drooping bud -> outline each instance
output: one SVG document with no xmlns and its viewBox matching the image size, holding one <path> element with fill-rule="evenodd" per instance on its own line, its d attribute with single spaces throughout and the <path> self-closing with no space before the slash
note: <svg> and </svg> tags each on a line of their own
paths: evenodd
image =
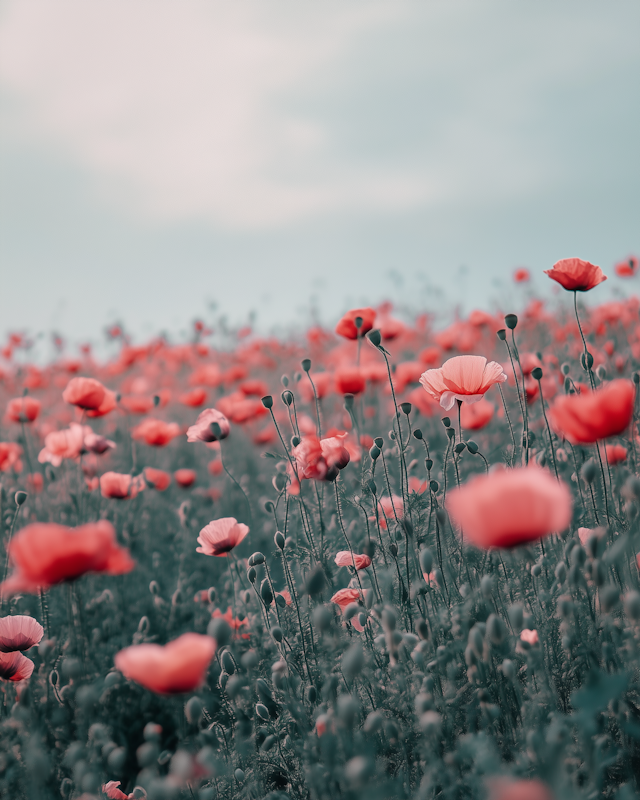
<svg viewBox="0 0 640 800">
<path fill-rule="evenodd" d="M 280 550 L 284 550 L 286 541 L 283 533 L 277 530 L 274 536 L 274 541 L 276 545 Z"/>
<path fill-rule="evenodd" d="M 372 344 L 376 347 L 380 347 L 381 343 L 381 334 L 378 328 L 370 331 L 367 335 L 367 337 Z"/>
</svg>

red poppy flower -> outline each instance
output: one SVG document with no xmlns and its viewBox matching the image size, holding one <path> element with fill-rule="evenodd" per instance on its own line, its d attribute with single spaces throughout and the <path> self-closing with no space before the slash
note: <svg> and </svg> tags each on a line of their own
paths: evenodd
<svg viewBox="0 0 640 800">
<path fill-rule="evenodd" d="M 0 471 L 8 472 L 12 470 L 18 472 L 22 472 L 22 463 L 21 458 L 23 450 L 21 446 L 16 443 L 10 442 L 0 442 Z"/>
<path fill-rule="evenodd" d="M 605 448 L 607 460 L 610 465 L 614 465 L 626 461 L 628 453 L 627 448 L 619 444 L 606 444 Z"/>
<path fill-rule="evenodd" d="M 488 781 L 489 791 L 490 789 L 489 800 L 554 800 L 552 793 L 545 784 L 538 780 L 530 780 L 524 779 L 514 780 L 507 778 L 498 778 Z"/>
<path fill-rule="evenodd" d="M 8 545 L 8 551 L 15 571 L 0 588 L 6 594 L 14 594 L 20 591 L 34 592 L 39 587 L 47 587 L 61 582 L 73 580 L 88 572 L 103 572 L 113 575 L 123 574 L 132 570 L 135 565 L 128 550 L 117 545 L 115 530 L 109 521 L 102 520 L 75 528 L 49 523 L 34 523 L 18 531 Z"/>
<path fill-rule="evenodd" d="M 572 291 L 588 291 L 608 279 L 603 273 L 601 268 L 586 261 L 576 258 L 570 258 L 557 261 L 551 270 L 545 270 L 545 274 L 557 282 L 567 290 Z"/>
<path fill-rule="evenodd" d="M 105 397 L 106 388 L 94 378 L 76 377 L 70 380 L 62 395 L 64 401 L 70 404 L 86 410 L 93 410 L 98 409 Z"/>
<path fill-rule="evenodd" d="M 45 446 L 38 455 L 38 462 L 43 463 L 49 462 L 54 466 L 60 466 L 63 459 L 77 459 L 85 449 L 84 441 L 86 436 L 93 433 L 90 427 L 80 425 L 76 423 L 71 423 L 70 428 L 49 433 L 45 438 Z"/>
<path fill-rule="evenodd" d="M 87 410 L 87 417 L 98 418 L 106 415 L 116 408 L 117 403 L 116 400 L 116 393 L 108 389 L 105 389 L 105 394 L 103 399 L 99 406 L 95 409 Z"/>
<path fill-rule="evenodd" d="M 513 274 L 513 278 L 516 283 L 521 283 L 530 281 L 530 273 L 528 269 L 524 268 L 517 268 Z"/>
<path fill-rule="evenodd" d="M 572 513 L 572 504 L 570 491 L 564 483 L 558 481 L 546 470 L 534 466 L 525 468 L 506 469 L 475 477 L 461 487 L 452 490 L 447 496 L 447 508 L 454 523 L 459 526 L 465 539 L 480 548 L 498 547 L 509 548 L 537 540 L 550 533 L 563 531 L 570 524 Z"/>
<path fill-rule="evenodd" d="M 7 406 L 6 417 L 9 421 L 19 423 L 30 423 L 37 419 L 41 409 L 41 403 L 36 399 L 28 395 L 10 400 Z"/>
<path fill-rule="evenodd" d="M 163 492 L 168 488 L 171 482 L 171 478 L 170 474 L 162 470 L 149 467 L 144 469 L 144 475 L 146 484 L 157 491 Z"/>
<path fill-rule="evenodd" d="M 102 496 L 106 498 L 117 499 L 131 499 L 137 496 L 138 493 L 145 488 L 144 480 L 141 475 L 135 477 L 127 473 L 118 473 L 110 471 L 103 474 L 100 478 L 99 483 Z"/>
<path fill-rule="evenodd" d="M 183 488 L 188 488 L 196 482 L 197 476 L 196 471 L 186 468 L 179 469 L 174 472 L 174 478 L 177 484 Z"/>
<path fill-rule="evenodd" d="M 179 395 L 178 400 L 181 404 L 191 407 L 198 407 L 204 404 L 207 398 L 207 391 L 200 387 L 199 388 L 195 388 L 188 392 Z"/>
<path fill-rule="evenodd" d="M 355 323 L 356 318 L 361 318 L 362 324 L 359 330 L 361 338 L 366 333 L 372 329 L 376 318 L 376 313 L 374 309 L 367 307 L 366 308 L 352 309 L 345 314 L 338 323 L 335 330 L 337 334 L 345 338 L 353 340 L 358 339 L 358 329 Z"/>
<path fill-rule="evenodd" d="M 175 694 L 189 692 L 198 688 L 204 683 L 209 665 L 215 654 L 216 642 L 211 637 L 193 633 L 186 633 L 165 645 L 147 644 L 134 645 L 117 652 L 114 661 L 116 668 L 127 678 L 158 694 Z"/>
<path fill-rule="evenodd" d="M 632 277 L 638 272 L 639 261 L 636 256 L 630 256 L 629 258 L 615 265 L 615 272 L 620 277 Z"/>
<path fill-rule="evenodd" d="M 371 559 L 369 556 L 362 554 L 353 554 L 353 558 L 350 551 L 339 551 L 335 557 L 335 563 L 339 566 L 353 567 L 355 561 L 355 567 L 357 571 L 368 568 L 371 564 Z"/>
<path fill-rule="evenodd" d="M 464 430 L 479 430 L 483 428 L 492 420 L 495 410 L 495 406 L 484 398 L 473 404 L 464 403 L 461 408 L 461 423 Z"/>
<path fill-rule="evenodd" d="M 357 395 L 364 391 L 366 386 L 366 381 L 363 372 L 357 367 L 341 367 L 335 373 L 335 384 L 339 393 L 344 394 L 352 394 Z"/>
<path fill-rule="evenodd" d="M 208 443 L 220 440 L 226 438 L 230 432 L 230 427 L 229 422 L 223 413 L 213 408 L 209 408 L 200 413 L 195 424 L 188 428 L 187 432 L 188 442 L 195 442 L 200 441 Z M 217 426 L 214 431 L 211 426 L 214 422 Z"/>
<path fill-rule="evenodd" d="M 565 395 L 557 397 L 548 412 L 549 421 L 554 430 L 573 444 L 589 444 L 608 437 L 620 434 L 626 430 L 632 419 L 635 400 L 635 388 L 629 380 L 617 379 L 594 391 L 584 391 L 580 394 Z"/>
</svg>

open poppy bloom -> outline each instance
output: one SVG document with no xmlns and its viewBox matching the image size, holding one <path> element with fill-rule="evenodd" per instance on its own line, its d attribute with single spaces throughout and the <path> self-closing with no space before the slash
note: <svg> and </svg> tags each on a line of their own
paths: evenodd
<svg viewBox="0 0 640 800">
<path fill-rule="evenodd" d="M 359 394 L 365 390 L 366 386 L 366 380 L 363 371 L 357 367 L 342 367 L 335 372 L 334 378 L 337 391 L 343 394 Z"/>
<path fill-rule="evenodd" d="M 113 499 L 131 499 L 137 496 L 138 493 L 146 487 L 142 475 L 136 476 L 126 473 L 118 473 L 111 471 L 105 473 L 100 477 L 99 482 L 101 493 L 103 497 Z"/>
<path fill-rule="evenodd" d="M 129 800 L 135 796 L 133 794 L 129 795 L 120 790 L 121 781 L 110 781 L 102 785 L 101 790 L 109 800 Z"/>
<path fill-rule="evenodd" d="M 585 391 L 579 394 L 564 395 L 557 397 L 549 409 L 548 414 L 549 421 L 554 431 L 573 444 L 589 444 L 605 438 L 623 433 L 632 421 L 635 399 L 635 387 L 629 380 L 617 379 L 593 391 Z"/>
<path fill-rule="evenodd" d="M 632 277 L 638 272 L 639 260 L 636 256 L 630 256 L 629 258 L 615 265 L 615 272 L 620 277 Z"/>
<path fill-rule="evenodd" d="M 209 408 L 202 411 L 199 415 L 195 424 L 188 428 L 187 432 L 188 442 L 195 442 L 200 441 L 208 443 L 220 440 L 226 438 L 230 432 L 230 425 L 228 419 L 219 411 L 213 408 Z"/>
<path fill-rule="evenodd" d="M 0 442 L 0 471 L 8 472 L 12 470 L 18 472 L 22 472 L 22 464 L 21 457 L 23 452 L 22 448 L 19 444 L 12 442 Z"/>
<path fill-rule="evenodd" d="M 292 482 L 289 491 L 296 495 L 299 491 L 298 479 L 310 479 L 328 481 L 334 481 L 337 477 L 340 470 L 345 468 L 349 462 L 351 457 L 343 441 L 347 435 L 347 433 L 320 440 L 314 435 L 305 436 L 299 444 L 292 449 L 296 467 L 294 471 L 292 464 L 287 464 L 287 470 Z"/>
<path fill-rule="evenodd" d="M 50 463 L 56 467 L 62 464 L 63 459 L 77 459 L 85 449 L 85 437 L 93 434 L 91 428 L 72 422 L 69 428 L 58 431 L 53 431 L 46 436 L 44 442 L 45 446 L 38 455 L 38 462 L 43 463 Z"/>
<path fill-rule="evenodd" d="M 467 403 L 475 403 L 482 399 L 484 395 L 494 384 L 505 382 L 508 378 L 499 362 L 488 362 L 483 356 L 461 355 L 447 360 L 440 369 L 429 369 L 421 375 L 420 382 L 426 391 L 446 410 L 450 410 L 458 399 Z"/>
<path fill-rule="evenodd" d="M 607 444 L 605 447 L 606 457 L 609 464 L 613 465 L 624 462 L 627 458 L 628 453 L 627 448 L 619 444 Z"/>
<path fill-rule="evenodd" d="M 170 474 L 164 471 L 150 467 L 146 467 L 144 471 L 144 476 L 146 484 L 157 491 L 165 491 L 169 486 L 171 482 L 171 478 Z"/>
<path fill-rule="evenodd" d="M 464 403 L 461 408 L 461 423 L 464 430 L 479 430 L 483 428 L 492 420 L 495 410 L 495 406 L 484 398 L 473 404 Z"/>
<path fill-rule="evenodd" d="M 71 379 L 68 384 L 62 395 L 64 401 L 70 404 L 86 410 L 95 410 L 99 408 L 105 398 L 106 389 L 98 380 L 91 378 L 77 377 Z"/>
<path fill-rule="evenodd" d="M 0 619 L 0 652 L 5 653 L 27 650 L 36 645 L 40 642 L 44 634 L 44 629 L 33 617 L 25 615 L 12 615 Z"/>
<path fill-rule="evenodd" d="M 583 260 L 576 258 L 570 258 L 557 261 L 551 270 L 545 270 L 545 274 L 557 282 L 565 289 L 571 291 L 577 291 L 586 292 L 608 279 L 603 273 L 600 267 Z"/>
<path fill-rule="evenodd" d="M 364 554 L 353 554 L 353 558 L 350 551 L 339 551 L 335 557 L 335 563 L 339 566 L 353 567 L 355 562 L 356 571 L 368 568 L 371 564 L 371 558 Z"/>
<path fill-rule="evenodd" d="M 240 629 L 248 626 L 248 622 L 246 618 L 242 620 L 233 617 L 232 608 L 229 606 L 224 614 L 217 608 L 213 609 L 212 616 L 213 619 L 220 618 L 224 619 L 234 631 L 234 639 L 249 639 L 251 635 L 247 632 L 240 632 Z"/>
<path fill-rule="evenodd" d="M 181 404 L 191 407 L 198 407 L 202 405 L 206 402 L 207 396 L 206 390 L 201 387 L 197 387 L 187 392 L 179 395 L 178 400 Z"/>
<path fill-rule="evenodd" d="M 181 433 L 180 426 L 176 423 L 167 423 L 161 420 L 148 418 L 132 429 L 131 434 L 132 438 L 138 441 L 144 441 L 147 445 L 159 447 L 165 446 Z"/>
<path fill-rule="evenodd" d="M 179 469 L 174 472 L 174 479 L 179 486 L 183 488 L 188 488 L 196 482 L 197 476 L 196 471 L 186 468 Z"/>
<path fill-rule="evenodd" d="M 113 575 L 123 574 L 131 571 L 135 565 L 127 549 L 119 546 L 116 540 L 115 530 L 110 522 L 102 520 L 73 528 L 51 523 L 32 523 L 16 533 L 8 546 L 9 555 L 15 571 L 0 587 L 0 591 L 8 595 L 20 592 L 35 592 L 40 587 L 46 587 L 75 579 L 87 572 L 102 572 Z"/>
<path fill-rule="evenodd" d="M 524 268 L 517 268 L 513 274 L 513 278 L 516 283 L 521 283 L 530 281 L 530 273 L 528 269 Z"/>
<path fill-rule="evenodd" d="M 186 633 L 163 646 L 155 644 L 143 644 L 130 646 L 118 652 L 114 660 L 115 666 L 125 677 L 158 694 L 175 694 L 189 692 L 199 688 L 204 682 L 208 668 L 216 650 L 216 642 L 211 637 L 194 633 Z"/>
<path fill-rule="evenodd" d="M 211 522 L 201 530 L 197 540 L 200 546 L 195 550 L 206 555 L 224 557 L 228 556 L 229 552 L 242 542 L 249 532 L 248 526 L 239 522 L 232 516 L 215 520 Z"/>
<path fill-rule="evenodd" d="M 86 413 L 87 417 L 98 418 L 106 415 L 115 409 L 117 405 L 116 398 L 116 393 L 113 391 L 105 388 L 105 392 L 103 400 L 97 408 L 87 410 Z"/>
<path fill-rule="evenodd" d="M 14 682 L 22 681 L 30 677 L 34 668 L 34 663 L 18 651 L 8 653 L 0 652 L 0 678 Z"/>
<path fill-rule="evenodd" d="M 332 597 L 330 602 L 335 603 L 340 609 L 340 611 L 343 615 L 345 610 L 351 603 L 362 603 L 362 598 L 359 590 L 352 588 L 345 588 L 337 591 Z M 364 628 L 361 624 L 356 615 L 350 621 L 354 628 L 360 632 L 364 632 Z"/>
<path fill-rule="evenodd" d="M 368 306 L 366 308 L 352 309 L 345 314 L 338 323 L 335 330 L 337 334 L 351 340 L 356 340 L 358 337 L 358 329 L 355 323 L 356 318 L 360 318 L 362 323 L 359 329 L 359 334 L 361 338 L 364 334 L 373 329 L 376 316 L 376 311 Z"/>
<path fill-rule="evenodd" d="M 41 410 L 41 403 L 34 398 L 27 395 L 22 397 L 11 399 L 7 406 L 6 417 L 9 421 L 19 423 L 29 423 L 36 420 Z"/>
<path fill-rule="evenodd" d="M 463 538 L 479 548 L 501 547 L 510 548 L 537 540 L 553 532 L 563 531 L 570 524 L 572 513 L 572 504 L 570 491 L 564 483 L 556 480 L 548 471 L 538 467 L 531 466 L 526 468 L 506 469 L 475 477 L 459 488 L 453 489 L 447 496 L 446 505 L 452 520 L 461 529 Z"/>
</svg>

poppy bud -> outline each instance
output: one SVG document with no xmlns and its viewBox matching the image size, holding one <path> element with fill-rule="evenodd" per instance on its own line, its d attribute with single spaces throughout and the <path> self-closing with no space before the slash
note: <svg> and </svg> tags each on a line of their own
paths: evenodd
<svg viewBox="0 0 640 800">
<path fill-rule="evenodd" d="M 518 632 L 523 628 L 524 608 L 521 603 L 514 603 L 508 607 L 508 615 L 512 626 L 515 631 Z"/>
<path fill-rule="evenodd" d="M 228 622 L 223 617 L 215 617 L 209 623 L 207 629 L 207 634 L 213 638 L 216 642 L 218 647 L 223 647 L 231 641 L 232 630 Z"/>
<path fill-rule="evenodd" d="M 497 335 L 500 340 L 505 341 L 506 339 L 506 331 L 505 329 L 501 329 L 497 331 Z"/>
<path fill-rule="evenodd" d="M 518 322 L 518 316 L 512 313 L 505 316 L 505 323 L 510 330 L 514 330 L 517 326 Z"/>
<path fill-rule="evenodd" d="M 345 652 L 342 657 L 342 669 L 346 676 L 352 678 L 356 676 L 361 672 L 365 665 L 365 656 L 361 645 L 359 642 L 350 646 Z"/>
<path fill-rule="evenodd" d="M 422 440 L 423 439 L 423 435 L 421 429 L 415 429 L 413 432 L 413 436 L 418 440 Z"/>
<path fill-rule="evenodd" d="M 369 452 L 371 458 L 374 462 L 379 457 L 381 452 L 379 448 L 374 444 L 370 449 Z"/>
<path fill-rule="evenodd" d="M 382 437 L 377 437 L 373 439 L 375 444 L 380 450 L 382 450 L 384 443 L 384 441 Z"/>
<path fill-rule="evenodd" d="M 389 551 L 391 555 L 394 559 L 396 559 L 398 554 L 398 548 L 396 544 L 392 542 L 389 546 Z"/>
<path fill-rule="evenodd" d="M 245 772 L 241 769 L 239 768 L 235 770 L 234 775 L 235 778 L 238 783 L 242 783 L 244 781 L 245 777 Z"/>
<path fill-rule="evenodd" d="M 446 433 L 450 440 L 455 438 L 455 431 L 454 429 L 449 427 L 450 428 L 446 428 Z"/>
<path fill-rule="evenodd" d="M 372 344 L 376 347 L 379 347 L 381 343 L 381 334 L 379 330 L 375 329 L 370 331 L 367 335 L 367 337 Z"/>
<path fill-rule="evenodd" d="M 370 492 L 375 495 L 377 494 L 377 486 L 374 480 L 373 479 L 369 479 L 366 483 L 366 485 Z"/>
<path fill-rule="evenodd" d="M 561 371 L 564 376 L 568 376 L 571 368 L 569 364 L 565 362 L 561 366 Z"/>
<path fill-rule="evenodd" d="M 287 406 L 291 406 L 294 398 L 292 392 L 287 390 L 282 393 L 281 397 L 283 401 Z M 287 382 L 288 384 L 288 379 Z"/>
<path fill-rule="evenodd" d="M 198 722 L 201 716 L 203 708 L 202 701 L 196 696 L 194 696 L 189 699 L 185 705 L 185 716 L 188 722 L 192 725 L 196 725 Z"/>
<path fill-rule="evenodd" d="M 542 569 L 540 565 L 541 564 L 534 564 L 531 568 L 531 575 L 535 578 L 541 577 Z"/>
<path fill-rule="evenodd" d="M 434 480 L 430 480 L 430 488 L 433 493 L 437 494 L 439 490 L 440 487 L 438 481 Z"/>
<path fill-rule="evenodd" d="M 285 538 L 281 531 L 276 531 L 274 537 L 274 541 L 277 547 L 282 551 L 285 547 Z"/>
<path fill-rule="evenodd" d="M 310 371 L 311 367 L 311 360 L 308 358 L 306 358 L 302 360 L 301 365 L 304 372 L 307 373 Z"/>
<path fill-rule="evenodd" d="M 291 437 L 291 443 L 292 447 L 296 447 L 300 444 L 301 438 L 296 435 L 295 435 Z"/>
<path fill-rule="evenodd" d="M 409 402 L 403 402 L 400 407 L 402 411 L 405 415 L 409 416 L 412 410 L 412 404 Z"/>
<path fill-rule="evenodd" d="M 149 585 L 149 590 L 152 595 L 159 595 L 159 587 L 158 583 L 154 580 L 152 580 Z"/>
<path fill-rule="evenodd" d="M 272 409 L 273 405 L 273 400 L 272 396 L 268 395 L 262 397 L 261 401 L 263 405 L 266 409 Z"/>
<path fill-rule="evenodd" d="M 265 563 L 265 556 L 259 551 L 252 554 L 248 560 L 249 566 L 256 566 Z"/>
<path fill-rule="evenodd" d="M 441 421 L 445 428 L 449 428 L 451 424 L 450 418 L 448 417 L 443 417 Z"/>
<path fill-rule="evenodd" d="M 432 570 L 433 564 L 433 557 L 431 551 L 427 548 L 420 551 L 420 562 L 421 568 L 423 573 L 429 574 Z"/>
<path fill-rule="evenodd" d="M 422 618 L 417 621 L 416 626 L 416 630 L 421 639 L 425 641 L 429 639 L 429 628 L 427 622 Z"/>
<path fill-rule="evenodd" d="M 367 621 L 367 616 L 365 612 L 360 612 L 358 616 L 358 620 L 360 625 L 364 627 Z"/>
<path fill-rule="evenodd" d="M 283 633 L 282 629 L 278 626 L 273 626 L 270 632 L 271 636 L 275 642 L 280 643 L 283 641 Z"/>
<path fill-rule="evenodd" d="M 273 594 L 271 585 L 268 579 L 266 577 L 262 582 L 260 589 L 260 593 L 263 601 L 268 607 L 273 601 Z"/>
<path fill-rule="evenodd" d="M 229 675 L 233 675 L 236 670 L 236 666 L 233 658 L 231 654 L 228 650 L 225 650 L 221 657 L 221 663 L 223 668 Z"/>
<path fill-rule="evenodd" d="M 607 374 L 606 367 L 605 369 L 604 365 L 599 365 L 597 369 L 596 370 L 596 374 L 598 378 L 602 381 L 606 380 Z"/>
<path fill-rule="evenodd" d="M 493 593 L 493 581 L 491 576 L 486 575 L 481 578 L 480 584 L 481 592 L 485 598 L 490 598 Z"/>
<path fill-rule="evenodd" d="M 606 613 L 608 613 L 616 607 L 620 599 L 620 595 L 619 590 L 614 586 L 610 585 L 605 587 L 599 591 L 600 603 L 601 609 Z"/>
<path fill-rule="evenodd" d="M 516 675 L 515 666 L 512 661 L 508 659 L 504 659 L 501 666 L 501 670 L 505 677 L 510 681 L 514 681 Z"/>
<path fill-rule="evenodd" d="M 364 724 L 364 729 L 365 733 L 372 733 L 374 734 L 380 731 L 382 727 L 384 719 L 382 715 L 379 711 L 372 711 L 367 717 Z"/>
<path fill-rule="evenodd" d="M 465 450 L 466 446 L 465 442 L 458 442 L 460 443 L 456 444 L 454 450 L 457 455 L 459 455 Z"/>
<path fill-rule="evenodd" d="M 256 707 L 256 713 L 261 720 L 265 721 L 269 721 L 270 717 L 269 712 L 266 706 L 261 703 L 257 703 L 255 709 Z"/>
<path fill-rule="evenodd" d="M 532 370 L 532 377 L 536 380 L 541 380 L 543 376 L 543 372 L 541 368 L 537 367 Z"/>
<path fill-rule="evenodd" d="M 440 526 L 444 527 L 446 525 L 447 517 L 445 510 L 442 508 L 438 508 L 436 512 L 436 517 L 438 522 Z"/>
<path fill-rule="evenodd" d="M 502 643 L 506 636 L 506 629 L 503 620 L 495 614 L 491 614 L 487 620 L 487 633 L 492 643 L 498 645 Z"/>
<path fill-rule="evenodd" d="M 478 659 L 482 659 L 483 655 L 484 639 L 482 633 L 476 623 L 469 632 L 468 641 L 469 645 Z"/>
<path fill-rule="evenodd" d="M 247 572 L 247 577 L 251 584 L 255 583 L 255 582 L 257 575 L 256 571 L 254 567 L 250 567 Z"/>
<path fill-rule="evenodd" d="M 312 685 L 306 688 L 306 693 L 307 699 L 311 705 L 315 704 L 317 697 L 317 692 L 316 687 Z"/>
<path fill-rule="evenodd" d="M 633 383 L 636 385 L 640 384 L 640 373 L 636 372 L 634 372 L 632 376 Z"/>
<path fill-rule="evenodd" d="M 309 595 L 314 596 L 322 593 L 325 587 L 325 578 L 324 573 L 321 567 L 318 565 L 308 572 L 306 580 L 306 590 Z"/>
<path fill-rule="evenodd" d="M 26 492 L 22 491 L 17 491 L 14 498 L 15 502 L 18 507 L 24 504 L 28 496 Z"/>
<path fill-rule="evenodd" d="M 391 631 L 395 630 L 397 622 L 397 616 L 394 609 L 386 605 L 382 612 L 382 620 L 383 626 L 387 631 Z"/>
<path fill-rule="evenodd" d="M 594 362 L 593 355 L 588 351 L 582 354 L 580 358 L 581 364 L 585 371 L 589 371 L 592 367 Z"/>
<path fill-rule="evenodd" d="M 593 459 L 590 459 L 582 465 L 580 472 L 582 477 L 587 484 L 591 484 L 595 479 L 597 472 L 596 464 Z"/>
<path fill-rule="evenodd" d="M 326 631 L 330 626 L 332 619 L 332 613 L 325 605 L 321 605 L 314 609 L 313 616 L 313 624 L 321 631 Z"/>
<path fill-rule="evenodd" d="M 624 607 L 625 613 L 631 620 L 637 621 L 640 617 L 640 592 L 633 590 L 627 593 L 624 599 Z"/>
<path fill-rule="evenodd" d="M 559 584 L 565 581 L 567 573 L 565 562 L 561 561 L 556 565 L 554 572 L 556 578 Z"/>
</svg>

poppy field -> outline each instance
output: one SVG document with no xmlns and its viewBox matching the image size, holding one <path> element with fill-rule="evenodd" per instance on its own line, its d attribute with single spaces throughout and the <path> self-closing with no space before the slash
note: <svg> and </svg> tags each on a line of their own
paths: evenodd
<svg viewBox="0 0 640 800">
<path fill-rule="evenodd" d="M 598 286 L 607 279 L 600 267 L 573 257 L 546 271 L 566 302 L 553 304 L 527 295 L 516 313 L 474 311 L 442 329 L 427 312 L 402 320 L 389 304 L 348 310 L 333 329 L 314 326 L 292 338 L 259 337 L 246 327 L 219 338 L 215 321 L 197 320 L 187 343 L 158 338 L 135 345 L 121 325 L 107 330 L 111 356 L 97 361 L 88 345 L 71 355 L 59 341 L 59 357 L 45 365 L 31 362 L 29 334 L 10 333 L 0 357 L 0 535 L 4 545 L 0 591 L 0 798 L 199 800 L 229 799 L 312 800 L 566 800 L 640 797 L 640 440 L 639 435 L 640 299 L 631 293 L 598 304 Z M 629 286 L 639 262 L 633 257 L 613 268 L 610 279 Z M 530 274 L 518 269 L 513 280 L 526 286 Z"/>
</svg>

